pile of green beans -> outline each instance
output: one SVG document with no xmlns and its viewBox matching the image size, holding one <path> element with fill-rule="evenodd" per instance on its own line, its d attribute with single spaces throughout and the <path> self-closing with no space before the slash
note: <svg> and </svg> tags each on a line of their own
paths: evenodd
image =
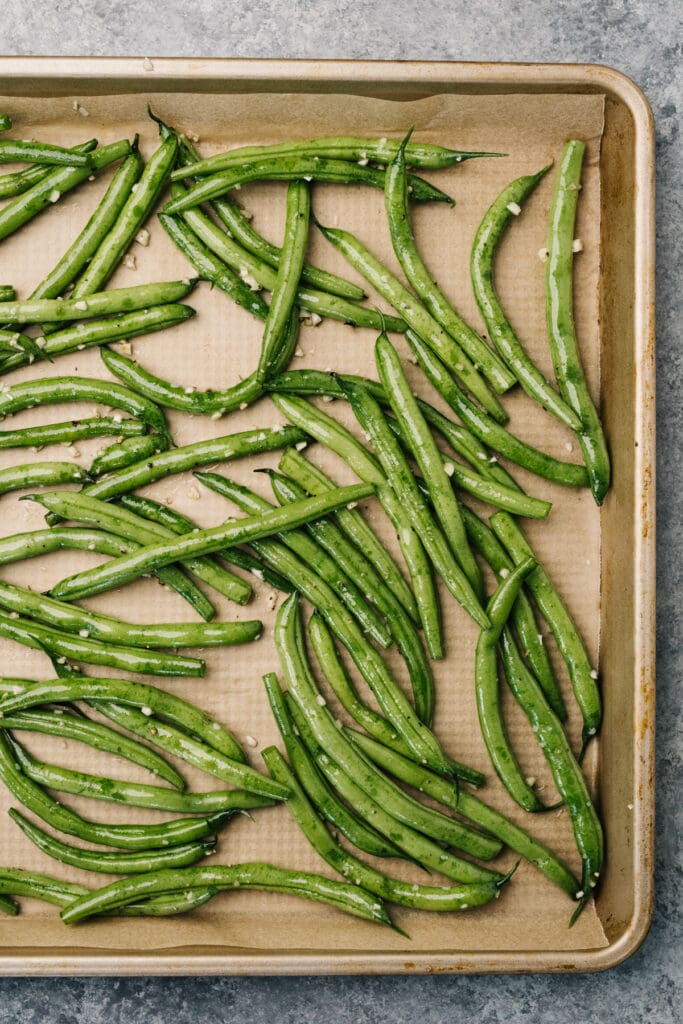
<svg viewBox="0 0 683 1024">
<path fill-rule="evenodd" d="M 0 777 L 15 799 L 50 828 L 109 850 L 73 846 L 11 808 L 12 822 L 41 853 L 79 870 L 131 876 L 95 890 L 20 869 L 0 868 L 0 911 L 17 914 L 16 897 L 33 896 L 59 906 L 66 924 L 95 915 L 169 915 L 200 907 L 222 890 L 243 888 L 296 894 L 397 930 L 383 904 L 450 913 L 493 902 L 514 872 L 496 862 L 508 846 L 577 903 L 572 924 L 597 886 L 605 859 L 602 826 L 581 767 L 586 746 L 599 730 L 602 713 L 597 674 L 559 589 L 535 556 L 515 517 L 552 520 L 552 502 L 522 489 L 497 456 L 545 481 L 590 490 L 598 506 L 609 492 L 611 468 L 605 435 L 585 378 L 573 316 L 573 238 L 585 143 L 569 139 L 561 156 L 550 207 L 544 307 L 555 381 L 549 381 L 531 360 L 496 291 L 493 268 L 502 238 L 553 165 L 508 183 L 490 204 L 475 234 L 469 262 L 472 290 L 487 333 L 468 323 L 434 279 L 414 228 L 421 202 L 454 203 L 443 189 L 416 174 L 502 153 L 462 151 L 412 139 L 344 136 L 229 149 L 204 159 L 180 134 L 149 110 L 161 136 L 149 160 L 143 159 L 138 136 L 100 147 L 95 139 L 70 148 L 1 137 L 0 161 L 29 165 L 0 176 L 0 242 L 116 162 L 105 191 L 54 266 L 26 297 L 11 284 L 0 285 L 0 376 L 97 346 L 105 376 L 23 374 L 0 386 L 0 419 L 62 403 L 97 403 L 113 414 L 0 430 L 0 448 L 34 449 L 98 437 L 116 438 L 83 466 L 56 458 L 0 467 L 0 496 L 20 490 L 47 511 L 48 528 L 0 538 L 0 567 L 60 551 L 92 551 L 108 560 L 65 576 L 44 593 L 0 579 L 0 635 L 50 657 L 56 680 L 0 679 Z M 480 767 L 458 762 L 432 728 L 438 695 L 430 659 L 442 659 L 454 638 L 443 635 L 442 602 L 451 596 L 478 628 L 471 683 L 485 751 L 502 788 L 524 813 L 548 810 L 517 761 L 503 715 L 503 681 L 527 718 L 567 814 L 581 862 L 580 881 L 554 852 L 467 789 L 487 781 Z M 262 751 L 267 773 L 254 767 L 231 729 L 190 701 L 140 680 L 139 676 L 204 677 L 206 664 L 190 650 L 253 643 L 269 625 L 254 618 L 223 621 L 195 578 L 224 598 L 246 605 L 255 590 L 231 565 L 286 594 L 274 619 L 274 640 L 286 692 L 272 671 L 264 676 L 266 695 L 288 759 L 274 746 Z M 250 374 L 227 387 L 171 383 L 133 359 L 128 341 L 180 327 L 197 314 L 184 300 L 202 279 L 254 317 L 262 333 Z M 340 881 L 263 862 L 198 867 L 232 816 L 281 803 Z M 328 370 L 290 369 L 305 315 L 375 330 L 374 379 Z M 311 202 L 326 183 L 382 190 L 389 240 L 405 282 L 348 229 L 318 223 Z M 77 603 L 150 576 L 177 592 L 203 621 L 131 623 Z M 516 385 L 578 437 L 584 464 L 567 463 L 525 442 L 507 427 L 506 392 Z M 190 264 L 192 277 L 111 288 L 109 282 L 158 209 L 163 235 Z M 45 762 L 21 746 L 16 733 L 58 736 L 142 767 L 162 784 L 134 782 Z M 150 497 L 143 489 L 188 471 L 244 513 L 205 527 Z M 262 237 L 235 201 L 236 189 L 255 181 L 283 181 L 283 226 L 278 245 Z M 141 825 L 97 822 L 71 810 L 51 793 L 183 815 L 173 820 Z M 278 470 L 264 466 L 276 503 L 214 471 L 217 464 L 280 452 Z M 251 427 L 176 445 L 177 413 L 217 420 L 253 407 Z M 583 720 L 582 749 L 575 756 L 564 725 L 571 716 L 537 616 L 550 628 Z M 372 858 L 402 858 L 448 879 L 448 885 L 406 883 L 341 847 L 335 833 Z M 356 284 L 307 261 L 310 221 L 361 277 Z M 312 442 L 339 457 L 359 481 L 340 486 L 301 451 Z M 387 516 L 404 561 L 399 565 L 357 506 L 363 500 Z M 173 758 L 220 781 L 221 789 L 189 793 Z M 345 399 L 356 421 L 352 431 L 313 402 Z M 256 426 L 263 402 L 271 402 L 288 422 L 276 427 Z M 80 666 L 91 664 L 125 672 L 134 678 L 88 676 Z M 385 654 L 395 643 L 406 669 L 405 686 Z M 463 494 L 494 509 L 489 521 L 466 505 Z M 350 672 L 355 667 L 377 702 L 367 704 Z M 425 381 L 458 421 L 424 399 Z M 323 689 L 329 687 L 348 722 L 336 720 Z M 374 288 L 391 313 L 363 303 Z M 12 128 L 11 116 L 0 113 L 0 133 Z M 304 629 L 303 601 L 315 609 Z M 408 352 L 421 384 L 401 358 Z"/>
</svg>

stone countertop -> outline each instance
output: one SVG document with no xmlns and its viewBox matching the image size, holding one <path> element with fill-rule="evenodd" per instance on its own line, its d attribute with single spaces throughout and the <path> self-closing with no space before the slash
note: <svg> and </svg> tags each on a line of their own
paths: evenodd
<svg viewBox="0 0 683 1024">
<path fill-rule="evenodd" d="M 683 430 L 681 400 L 681 199 L 683 195 L 679 119 L 681 94 L 681 17 L 676 0 L 607 0 L 601 5 L 570 0 L 481 0 L 476 5 L 457 0 L 261 0 L 248 4 L 225 0 L 167 0 L 162 4 L 133 0 L 79 2 L 5 0 L 0 28 L 0 53 L 11 55 L 89 55 L 295 57 L 581 62 L 609 64 L 635 79 L 652 104 L 657 128 L 658 192 L 658 393 L 659 506 L 658 759 L 657 899 L 653 928 L 641 949 L 623 965 L 604 974 L 563 976 L 295 978 L 0 979 L 0 1021 L 15 1024 L 138 1024 L 197 1024 L 201 1021 L 259 1024 L 295 1024 L 330 1020 L 338 1024 L 471 1021 L 484 1024 L 586 1020 L 624 1024 L 671 1024 L 680 1019 L 682 964 L 681 948 L 680 777 L 681 765 L 680 688 L 683 666 L 679 604 L 683 571 L 683 456 L 676 440 Z"/>
</svg>

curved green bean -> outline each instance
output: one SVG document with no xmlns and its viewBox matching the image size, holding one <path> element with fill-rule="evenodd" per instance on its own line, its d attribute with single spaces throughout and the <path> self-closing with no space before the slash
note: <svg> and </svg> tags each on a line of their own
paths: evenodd
<svg viewBox="0 0 683 1024">
<path fill-rule="evenodd" d="M 0 495 L 12 491 L 29 487 L 82 482 L 89 479 L 88 472 L 73 462 L 40 462 L 14 466 L 0 470 Z"/>
<path fill-rule="evenodd" d="M 549 255 L 546 264 L 546 322 L 555 375 L 562 395 L 579 419 L 581 426 L 577 435 L 581 446 L 593 496 L 598 505 L 602 504 L 610 486 L 611 474 L 609 452 L 598 412 L 591 398 L 582 365 L 575 329 L 573 310 L 573 252 L 574 230 L 585 142 L 570 139 L 565 145 L 558 170 L 551 204 L 547 247 Z"/>
<path fill-rule="evenodd" d="M 128 438 L 119 442 L 118 440 L 95 456 L 88 471 L 91 477 L 98 477 L 128 466 L 158 453 L 168 447 L 168 440 L 161 435 L 145 435 Z"/>
</svg>

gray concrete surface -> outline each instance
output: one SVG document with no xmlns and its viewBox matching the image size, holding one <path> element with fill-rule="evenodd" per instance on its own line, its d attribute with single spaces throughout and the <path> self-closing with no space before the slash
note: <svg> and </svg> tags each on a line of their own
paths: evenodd
<svg viewBox="0 0 683 1024">
<path fill-rule="evenodd" d="M 644 89 L 654 110 L 657 127 L 658 188 L 659 548 L 658 798 L 657 899 L 653 927 L 641 950 L 622 966 L 603 975 L 573 976 L 284 979 L 0 979 L 0 1021 L 10 1024 L 168 1024 L 224 1024 L 297 1024 L 326 1021 L 350 1024 L 466 1022 L 476 1020 L 479 1024 L 588 1021 L 604 1024 L 673 1024 L 681 1019 L 681 924 L 680 800 L 681 754 L 680 680 L 683 674 L 680 607 L 683 547 L 682 503 L 683 481 L 681 378 L 681 209 L 683 178 L 680 156 L 681 14 L 676 0 L 614 0 L 599 4 L 576 0 L 481 0 L 476 5 L 458 0 L 253 0 L 249 3 L 226 0 L 164 0 L 94 0 L 87 2 L 5 0 L 0 21 L 1 54 L 233 56 L 604 62 L 626 72 Z"/>
</svg>

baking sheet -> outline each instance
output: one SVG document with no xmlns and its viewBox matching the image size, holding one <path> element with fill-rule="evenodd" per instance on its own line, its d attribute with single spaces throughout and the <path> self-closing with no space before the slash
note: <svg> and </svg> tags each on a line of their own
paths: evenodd
<svg viewBox="0 0 683 1024">
<path fill-rule="evenodd" d="M 503 160 L 478 160 L 428 176 L 458 199 L 453 211 L 436 204 L 415 209 L 416 236 L 442 288 L 471 323 L 482 327 L 467 280 L 472 234 L 489 203 L 507 182 L 558 158 L 565 138 L 579 136 L 589 142 L 577 230 L 585 249 L 576 263 L 577 327 L 593 394 L 599 394 L 600 144 L 604 113 L 603 95 L 438 95 L 415 101 L 393 102 L 350 94 L 207 96 L 155 94 L 154 109 L 176 127 L 198 133 L 203 155 L 237 144 L 346 132 L 398 136 L 414 125 L 415 137 L 461 148 L 499 150 L 510 154 Z M 397 909 L 394 918 L 412 935 L 410 940 L 304 902 L 258 894 L 226 894 L 182 922 L 92 922 L 73 930 L 60 926 L 53 911 L 25 901 L 21 918 L 0 922 L 0 944 L 69 951 L 178 950 L 178 946 L 238 954 L 308 952 L 427 953 L 598 949 L 608 944 L 599 916 L 590 906 L 571 931 L 567 927 L 571 904 L 533 869 L 523 864 L 495 907 L 456 916 L 425 915 Z M 181 328 L 131 342 L 141 364 L 177 382 L 200 387 L 227 386 L 254 368 L 261 326 L 204 285 L 189 300 L 199 315 Z M 554 500 L 549 522 L 529 525 L 528 536 L 559 586 L 582 631 L 594 663 L 598 665 L 600 629 L 600 516 L 587 493 L 576 494 L 514 470 L 515 477 L 532 493 Z M 448 659 L 434 666 L 438 699 L 436 729 L 450 753 L 488 772 L 484 797 L 526 826 L 575 866 L 579 866 L 565 811 L 530 818 L 517 810 L 492 778 L 478 733 L 472 686 L 472 662 L 476 631 L 445 592 L 443 598 Z M 161 686 L 191 697 L 226 721 L 239 737 L 255 736 L 259 748 L 277 740 L 260 682 L 262 673 L 278 668 L 271 637 L 270 589 L 255 580 L 255 600 L 243 609 L 217 598 L 223 618 L 263 618 L 266 636 L 247 648 L 208 652 L 205 681 L 159 681 Z M 534 359 L 550 373 L 543 314 L 543 267 L 536 254 L 544 244 L 553 174 L 545 178 L 506 237 L 497 262 L 497 282 L 503 303 Z M 103 143 L 140 129 L 144 154 L 155 148 L 155 132 L 145 119 L 146 95 L 80 96 L 0 100 L 0 108 L 10 109 L 22 137 L 51 138 L 71 144 L 96 133 Z M 2 246 L 0 277 L 11 279 L 23 296 L 47 272 L 86 220 L 107 177 L 77 191 Z M 293 827 L 283 807 L 233 822 L 221 838 L 218 860 L 259 859 L 329 873 Z M 381 192 L 315 185 L 313 206 L 320 221 L 350 228 L 396 269 L 386 230 Z M 295 367 L 326 367 L 373 376 L 372 333 L 326 321 L 317 327 L 303 325 Z M 188 619 L 188 607 L 150 580 L 92 600 L 91 606 L 132 620 L 171 619 Z M 505 397 L 514 432 L 560 458 L 580 458 L 570 436 L 521 395 Z M 181 475 L 143 490 L 206 525 L 218 523 L 232 508 Z M 112 285 L 186 276 L 187 264 L 154 222 L 150 248 L 134 247 L 138 269 L 118 271 Z M 178 444 L 282 420 L 267 400 L 218 422 L 172 413 L 169 417 Z M 240 197 L 259 230 L 276 242 L 280 237 L 284 210 L 283 184 L 245 186 Z M 5 569 L 3 577 L 43 590 L 87 562 L 89 556 L 66 554 Z M 551 803 L 553 788 L 524 718 L 506 698 L 506 716 L 522 765 Z M 78 874 L 52 864 L 9 826 L 0 838 L 3 864 L 20 864 L 69 878 Z M 43 679 L 52 675 L 42 656 L 4 642 L 0 648 L 7 674 Z M 3 496 L 3 534 L 43 526 L 40 508 Z M 49 372 L 107 376 L 96 350 L 60 359 Z M 257 465 L 276 465 L 276 454 L 221 468 L 268 497 L 264 477 L 252 474 Z M 341 257 L 312 232 L 309 259 L 356 279 Z M 95 412 L 80 406 L 21 413 L 21 425 Z M 92 804 L 85 813 L 107 819 L 142 820 L 151 813 Z M 46 760 L 65 760 L 61 742 L 28 743 Z M 349 472 L 314 446 L 310 456 L 345 482 Z M 78 443 L 75 460 L 86 466 L 103 442 Z M 92 756 L 73 747 L 67 763 L 92 770 Z M 210 788 L 213 782 L 182 766 L 192 787 Z M 411 365 L 406 365 L 421 394 L 439 404 Z M 43 366 L 13 373 L 11 382 L 45 374 Z M 27 452 L 3 452 L 3 465 L 28 461 Z M 108 771 L 145 780 L 131 765 L 111 766 Z M 348 409 L 336 402 L 324 407 L 350 425 Z M 386 534 L 380 513 L 366 501 L 367 517 Z M 87 120 L 72 109 L 73 98 L 87 106 Z M 581 727 L 575 715 L 569 729 L 577 739 Z M 598 743 L 587 768 L 593 777 Z M 388 657 L 403 679 L 394 651 Z M 64 458 L 63 448 L 42 454 Z"/>
</svg>

